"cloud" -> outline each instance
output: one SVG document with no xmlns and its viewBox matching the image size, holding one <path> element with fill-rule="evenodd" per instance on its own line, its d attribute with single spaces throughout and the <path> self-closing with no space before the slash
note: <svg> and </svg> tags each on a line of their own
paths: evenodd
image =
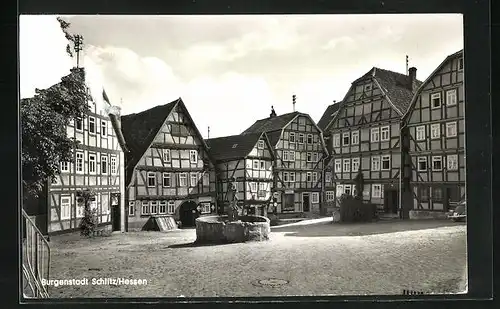
<svg viewBox="0 0 500 309">
<path fill-rule="evenodd" d="M 66 46 L 68 42 L 65 37 L 55 16 L 50 16 L 40 15 L 36 16 L 20 15 L 19 41 L 20 49 L 20 94 L 21 98 L 32 97 L 35 93 L 35 88 L 45 89 L 59 82 L 62 76 L 68 75 L 71 69 L 74 65 L 74 61 L 66 52 Z"/>
<path fill-rule="evenodd" d="M 273 95 L 268 83 L 265 79 L 255 76 L 242 75 L 237 72 L 227 72 L 219 76 L 202 75 L 187 81 L 183 81 L 176 76 L 171 67 L 163 60 L 153 57 L 142 57 L 127 48 L 111 46 L 103 47 L 87 46 L 84 62 L 87 73 L 88 83 L 94 98 L 99 105 L 102 100 L 101 92 L 104 87 L 112 103 L 119 105 L 120 98 L 125 98 L 122 106 L 122 114 L 136 113 L 158 105 L 165 104 L 181 97 L 187 106 L 199 129 L 206 135 L 206 127 L 211 126 L 211 137 L 238 134 L 252 123 L 241 120 L 241 115 L 247 115 L 249 119 L 264 118 L 273 103 Z"/>
</svg>

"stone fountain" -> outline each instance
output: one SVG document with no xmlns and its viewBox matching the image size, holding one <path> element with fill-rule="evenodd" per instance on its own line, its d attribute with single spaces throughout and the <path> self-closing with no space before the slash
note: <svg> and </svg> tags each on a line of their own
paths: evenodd
<svg viewBox="0 0 500 309">
<path fill-rule="evenodd" d="M 235 243 L 251 241 L 264 241 L 269 239 L 270 227 L 270 221 L 267 217 L 254 215 L 243 215 L 241 210 L 237 204 L 237 187 L 235 182 L 230 182 L 227 194 L 230 205 L 226 215 L 216 216 L 204 216 L 196 219 L 196 234 L 197 236 L 196 243 Z"/>
</svg>

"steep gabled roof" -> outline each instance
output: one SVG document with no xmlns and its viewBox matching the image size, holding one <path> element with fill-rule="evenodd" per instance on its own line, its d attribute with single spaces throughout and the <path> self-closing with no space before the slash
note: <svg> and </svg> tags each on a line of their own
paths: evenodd
<svg viewBox="0 0 500 309">
<path fill-rule="evenodd" d="M 419 85 L 419 87 L 412 98 L 410 104 L 403 117 L 403 121 L 406 122 L 406 120 L 410 112 L 413 108 L 417 99 L 421 93 L 423 89 L 428 83 L 445 65 L 448 61 L 458 56 L 463 54 L 463 49 L 459 51 L 447 56 L 441 63 L 427 78 L 424 82 Z"/>
<path fill-rule="evenodd" d="M 257 120 L 254 124 L 245 130 L 242 134 L 255 133 L 270 132 L 278 130 L 282 130 L 287 124 L 300 114 L 299 112 L 293 112 L 278 116 Z"/>
<path fill-rule="evenodd" d="M 258 141 L 264 133 L 249 133 L 244 135 L 236 135 L 216 138 L 208 139 L 206 141 L 209 147 L 209 151 L 214 159 L 217 161 L 221 161 L 235 159 L 241 159 L 246 157 L 252 150 L 256 145 Z"/>
<path fill-rule="evenodd" d="M 126 187 L 129 184 L 135 167 L 138 162 L 145 152 L 150 146 L 155 137 L 169 115 L 180 99 L 178 99 L 167 104 L 154 107 L 139 113 L 132 114 L 121 116 L 121 123 L 123 135 L 127 146 L 130 151 L 126 157 Z"/>
<path fill-rule="evenodd" d="M 410 79 L 410 76 L 387 70 L 374 67 L 371 70 L 352 83 L 354 84 L 361 80 L 371 76 L 378 84 L 392 105 L 401 116 L 405 114 L 410 104 L 416 89 L 423 83 L 419 80 L 415 80 L 415 85 L 413 86 Z"/>
<path fill-rule="evenodd" d="M 318 122 L 318 127 L 324 132 L 327 128 L 328 125 L 338 112 L 340 107 L 340 102 L 338 102 L 328 106 L 320 120 Z"/>
</svg>

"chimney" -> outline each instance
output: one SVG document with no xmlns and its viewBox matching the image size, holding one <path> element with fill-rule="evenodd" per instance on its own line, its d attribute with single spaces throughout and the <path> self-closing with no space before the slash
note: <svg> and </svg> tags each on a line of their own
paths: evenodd
<svg viewBox="0 0 500 309">
<path fill-rule="evenodd" d="M 412 91 L 415 91 L 416 89 L 416 75 L 417 69 L 414 67 L 410 67 L 408 71 L 409 73 L 410 83 Z"/>
<path fill-rule="evenodd" d="M 292 96 L 293 108 L 293 112 L 295 112 L 296 97 L 296 95 L 294 95 Z"/>
<path fill-rule="evenodd" d="M 121 126 L 121 107 L 114 105 L 115 106 L 110 106 L 108 109 L 108 114 L 113 128 L 117 136 L 118 141 L 124 153 L 129 152 L 129 151 L 126 145 Z"/>
<path fill-rule="evenodd" d="M 272 118 L 277 116 L 276 112 L 275 111 L 273 106 L 271 106 L 272 110 L 271 111 L 270 117 L 268 118 Z"/>
</svg>

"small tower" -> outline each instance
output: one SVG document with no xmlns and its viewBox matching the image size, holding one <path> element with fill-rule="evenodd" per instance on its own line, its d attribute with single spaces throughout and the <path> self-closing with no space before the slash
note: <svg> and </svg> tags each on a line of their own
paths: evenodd
<svg viewBox="0 0 500 309">
<path fill-rule="evenodd" d="M 271 111 L 270 118 L 278 116 L 277 115 L 275 111 L 273 106 L 271 106 Z"/>
<path fill-rule="evenodd" d="M 295 93 L 292 97 L 293 111 L 294 113 L 296 111 L 295 107 L 296 101 L 296 97 Z"/>
</svg>

